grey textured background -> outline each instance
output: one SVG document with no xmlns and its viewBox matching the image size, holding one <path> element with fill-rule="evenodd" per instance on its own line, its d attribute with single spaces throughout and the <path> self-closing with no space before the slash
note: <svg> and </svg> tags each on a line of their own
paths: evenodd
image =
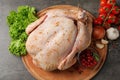
<svg viewBox="0 0 120 80">
<path fill-rule="evenodd" d="M 77 0 L 0 0 L 0 80 L 35 80 L 29 73 L 24 66 L 22 62 L 20 57 L 17 57 L 10 54 L 8 50 L 8 47 L 10 39 L 8 32 L 8 27 L 6 23 L 6 17 L 11 10 L 16 10 L 18 6 L 22 5 L 26 5 L 33 6 L 37 8 L 37 10 L 40 10 L 47 7 L 52 5 L 65 4 L 77 5 Z M 120 38 L 115 41 L 111 42 L 110 43 L 108 53 L 106 61 L 104 65 L 100 71 L 92 80 L 120 80 L 120 47 Z M 80 6 L 85 9 L 92 13 L 93 15 L 97 16 L 97 13 L 99 5 L 99 0 L 80 0 Z"/>
</svg>

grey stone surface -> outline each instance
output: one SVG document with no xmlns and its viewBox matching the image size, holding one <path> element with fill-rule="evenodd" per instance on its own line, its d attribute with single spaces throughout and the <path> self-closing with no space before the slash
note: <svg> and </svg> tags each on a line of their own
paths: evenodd
<svg viewBox="0 0 120 80">
<path fill-rule="evenodd" d="M 16 10 L 18 6 L 22 5 L 26 5 L 33 6 L 37 8 L 37 10 L 40 10 L 49 6 L 53 5 L 64 4 L 77 5 L 78 1 L 76 0 L 0 0 L 0 80 L 35 80 L 29 73 L 24 66 L 22 62 L 20 57 L 13 56 L 13 55 L 9 53 L 8 48 L 9 43 L 10 39 L 8 32 L 8 27 L 6 23 L 6 18 L 9 13 L 9 11 L 14 10 Z M 120 37 L 119 39 L 113 42 L 110 42 L 107 58 L 105 63 L 100 71 L 92 80 L 120 80 L 120 47 Z M 97 16 L 98 13 L 97 13 L 99 5 L 99 0 L 79 0 L 80 2 L 80 6 L 85 9 L 92 13 L 93 15 Z"/>
</svg>

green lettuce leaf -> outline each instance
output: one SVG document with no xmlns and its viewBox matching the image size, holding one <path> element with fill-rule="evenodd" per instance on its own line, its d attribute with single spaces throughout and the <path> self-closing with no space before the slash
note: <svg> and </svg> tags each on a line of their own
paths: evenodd
<svg viewBox="0 0 120 80">
<path fill-rule="evenodd" d="M 27 39 L 28 35 L 25 33 L 25 30 L 28 25 L 36 20 L 37 20 L 35 8 L 34 7 L 26 6 L 19 6 L 17 10 L 18 11 L 11 11 L 7 17 L 7 23 L 9 27 L 9 32 L 11 39 L 11 41 L 9 47 L 9 51 L 13 54 L 17 56 L 25 55 L 26 53 L 25 43 Z"/>
</svg>

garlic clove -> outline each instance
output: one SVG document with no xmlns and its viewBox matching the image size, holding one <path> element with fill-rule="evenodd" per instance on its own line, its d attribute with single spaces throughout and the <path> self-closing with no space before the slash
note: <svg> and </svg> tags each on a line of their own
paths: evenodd
<svg viewBox="0 0 120 80">
<path fill-rule="evenodd" d="M 104 44 L 100 43 L 96 43 L 96 47 L 100 49 L 104 48 Z"/>
<path fill-rule="evenodd" d="M 104 39 L 101 39 L 101 43 L 104 44 L 108 44 L 108 41 Z"/>
</svg>

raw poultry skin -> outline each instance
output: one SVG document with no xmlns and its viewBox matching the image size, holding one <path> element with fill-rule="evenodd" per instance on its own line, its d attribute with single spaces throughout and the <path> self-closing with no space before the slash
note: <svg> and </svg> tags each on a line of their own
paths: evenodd
<svg viewBox="0 0 120 80">
<path fill-rule="evenodd" d="M 39 67 L 45 70 L 50 71 L 57 69 L 62 70 L 64 70 L 72 66 L 76 62 L 76 58 L 75 56 L 77 53 L 78 52 L 82 51 L 88 47 L 91 41 L 91 30 L 87 30 L 89 29 L 87 23 L 85 23 L 81 20 L 78 20 L 77 19 L 77 12 L 70 11 L 66 10 L 56 9 L 55 10 L 51 10 L 49 11 L 43 16 L 34 22 L 29 25 L 26 29 L 26 33 L 29 35 L 27 40 L 26 43 L 26 48 L 28 52 L 32 57 L 33 59 L 33 63 Z M 75 24 L 75 21 L 76 19 L 77 21 L 77 24 Z M 92 26 L 92 24 L 89 24 L 89 26 Z M 72 13 L 76 13 L 76 15 L 74 14 Z"/>
</svg>

